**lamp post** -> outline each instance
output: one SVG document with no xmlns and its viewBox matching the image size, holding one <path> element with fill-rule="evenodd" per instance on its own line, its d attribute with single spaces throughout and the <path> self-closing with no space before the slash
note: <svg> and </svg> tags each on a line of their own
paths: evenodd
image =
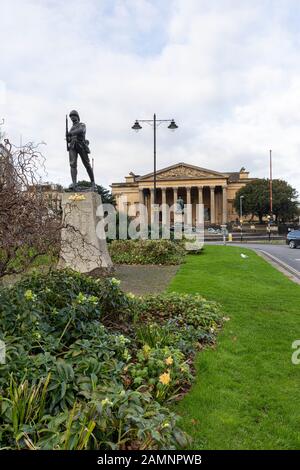
<svg viewBox="0 0 300 470">
<path fill-rule="evenodd" d="M 273 199 L 272 176 L 272 150 L 270 150 L 270 185 L 270 219 L 272 222 L 273 218 Z"/>
<path fill-rule="evenodd" d="M 243 218 L 243 211 L 242 213 L 243 208 L 242 204 L 244 197 L 242 194 L 240 197 L 240 218 L 241 234 L 241 242 L 243 239 L 243 221 L 242 216 Z"/>
<path fill-rule="evenodd" d="M 137 132 L 142 129 L 140 122 L 144 122 L 149 124 L 153 126 L 154 149 L 154 167 L 153 180 L 154 198 L 154 202 L 153 200 L 154 206 L 156 203 L 156 132 L 158 125 L 159 125 L 164 122 L 168 122 L 169 123 L 168 128 L 169 129 L 173 131 L 177 129 L 178 127 L 174 120 L 175 119 L 159 120 L 156 118 L 156 114 L 154 114 L 153 119 L 147 120 L 136 120 L 132 128 L 134 130 Z"/>
</svg>

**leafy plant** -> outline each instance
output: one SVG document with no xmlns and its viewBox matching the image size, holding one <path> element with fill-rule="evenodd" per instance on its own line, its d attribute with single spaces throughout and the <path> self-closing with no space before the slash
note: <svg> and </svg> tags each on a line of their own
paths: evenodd
<svg viewBox="0 0 300 470">
<path fill-rule="evenodd" d="M 2 432 L 6 433 L 11 432 L 18 448 L 22 447 L 22 442 L 26 441 L 30 442 L 29 434 L 33 432 L 35 423 L 39 423 L 43 416 L 45 408 L 46 396 L 50 378 L 50 373 L 45 379 L 41 379 L 37 384 L 29 384 L 28 380 L 24 379 L 18 384 L 11 375 L 8 391 L 8 397 L 0 397 L 1 409 L 1 419 L 5 423 L 2 427 Z"/>
<path fill-rule="evenodd" d="M 221 322 L 220 308 L 199 296 L 182 296 L 167 294 L 138 298 L 121 291 L 118 280 L 113 278 L 98 280 L 70 271 L 54 271 L 47 274 L 31 274 L 12 287 L 0 289 L 0 338 L 6 344 L 6 364 L 0 364 L 0 448 L 15 449 L 171 449 L 186 445 L 186 437 L 179 429 L 176 416 L 164 405 L 177 397 L 191 383 L 190 356 L 199 343 L 212 341 Z"/>
<path fill-rule="evenodd" d="M 148 345 L 152 348 L 157 347 L 162 347 L 170 344 L 173 338 L 172 334 L 167 327 L 160 325 L 156 323 L 147 323 L 139 325 L 138 326 L 138 322 L 135 327 L 135 331 L 137 339 L 144 345 Z"/>
<path fill-rule="evenodd" d="M 182 263 L 184 261 L 185 253 L 185 249 L 183 243 L 179 242 L 161 239 L 163 240 L 115 240 L 110 243 L 109 248 L 110 254 L 113 262 L 119 264 L 151 264 L 174 265 Z"/>
<path fill-rule="evenodd" d="M 146 385 L 154 394 L 155 398 L 159 401 L 163 401 L 167 398 L 173 397 L 182 388 L 184 384 L 190 384 L 192 377 L 189 366 L 183 353 L 177 349 L 172 347 L 152 348 L 146 344 L 137 354 L 137 361 L 128 365 L 126 369 L 132 378 L 132 386 Z"/>
<path fill-rule="evenodd" d="M 208 301 L 200 295 L 194 294 L 163 293 L 158 295 L 150 295 L 143 297 L 136 307 L 139 312 L 141 319 L 148 322 L 153 321 L 163 322 L 169 319 L 176 319 L 178 326 L 184 326 L 189 325 L 203 330 L 207 332 L 214 332 L 218 326 L 222 324 L 222 316 L 220 307 L 215 301 Z"/>
</svg>

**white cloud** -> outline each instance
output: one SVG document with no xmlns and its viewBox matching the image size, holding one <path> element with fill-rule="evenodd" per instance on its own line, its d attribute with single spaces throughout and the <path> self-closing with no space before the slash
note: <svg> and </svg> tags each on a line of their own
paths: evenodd
<svg viewBox="0 0 300 470">
<path fill-rule="evenodd" d="M 300 5 L 294 0 L 284 2 L 263 0 L 173 0 L 171 9 L 169 1 L 105 0 L 75 0 L 71 2 L 27 0 L 11 0 L 2 7 L 1 80 L 5 84 L 6 98 L 0 110 L 6 121 L 4 130 L 17 143 L 21 133 L 24 140 L 46 141 L 48 179 L 69 182 L 69 171 L 64 139 L 64 116 L 72 108 L 78 109 L 87 126 L 98 182 L 105 185 L 123 180 L 123 176 L 132 170 L 140 174 L 149 172 L 152 168 L 152 131 L 147 126 L 137 135 L 129 129 L 136 118 L 151 118 L 155 111 L 159 118 L 175 118 L 180 127 L 173 135 L 162 125 L 158 131 L 158 166 L 163 167 L 181 160 L 222 171 L 239 170 L 243 165 L 255 176 L 268 176 L 268 152 L 272 147 L 274 156 L 274 176 L 286 179 L 300 191 L 300 168 L 299 161 L 300 139 L 300 93 L 299 34 L 297 26 L 300 15 Z"/>
</svg>

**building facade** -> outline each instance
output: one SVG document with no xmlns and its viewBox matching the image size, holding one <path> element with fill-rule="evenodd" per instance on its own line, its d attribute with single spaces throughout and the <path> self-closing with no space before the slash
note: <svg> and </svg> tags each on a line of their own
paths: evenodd
<svg viewBox="0 0 300 470">
<path fill-rule="evenodd" d="M 206 225 L 214 225 L 226 224 L 232 221 L 236 221 L 239 216 L 234 210 L 233 203 L 237 191 L 252 179 L 249 178 L 249 173 L 243 167 L 239 172 L 223 173 L 184 163 L 180 163 L 161 169 L 156 172 L 157 188 L 156 204 L 167 204 L 171 206 L 175 203 L 180 195 L 183 199 L 185 204 L 192 204 L 192 214 L 193 224 L 196 224 L 196 204 L 204 203 L 204 217 Z M 139 203 L 146 204 L 148 211 L 148 217 L 151 212 L 150 209 L 154 199 L 153 178 L 153 172 L 142 176 L 131 173 L 125 179 L 124 183 L 111 183 L 112 193 L 115 197 L 118 211 L 122 210 L 123 204 L 122 198 L 126 197 L 129 215 L 134 215 L 136 210 L 135 206 Z"/>
<path fill-rule="evenodd" d="M 46 182 L 38 184 L 30 185 L 27 189 L 28 193 L 39 192 L 37 193 L 43 194 L 43 196 L 47 202 L 48 208 L 53 211 L 57 213 L 62 213 L 62 199 L 63 187 L 58 184 Z"/>
</svg>

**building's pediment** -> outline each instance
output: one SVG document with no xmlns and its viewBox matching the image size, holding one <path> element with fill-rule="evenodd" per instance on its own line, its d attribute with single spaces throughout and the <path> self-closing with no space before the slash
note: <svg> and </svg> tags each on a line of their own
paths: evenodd
<svg viewBox="0 0 300 470">
<path fill-rule="evenodd" d="M 177 164 L 160 170 L 156 174 L 157 180 L 162 180 L 185 179 L 194 179 L 217 178 L 227 178 L 224 174 L 211 170 L 206 169 L 192 165 L 181 163 Z M 153 173 L 138 177 L 135 181 L 149 181 L 153 180 Z"/>
</svg>

